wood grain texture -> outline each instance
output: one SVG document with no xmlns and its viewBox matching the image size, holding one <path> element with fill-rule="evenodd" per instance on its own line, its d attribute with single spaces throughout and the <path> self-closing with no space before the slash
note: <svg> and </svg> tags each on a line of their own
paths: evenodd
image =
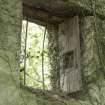
<svg viewBox="0 0 105 105">
<path fill-rule="evenodd" d="M 77 15 L 80 16 L 93 16 L 94 12 L 90 7 L 85 5 L 81 5 L 82 3 L 83 2 L 78 3 L 78 2 L 74 0 L 68 1 L 70 0 L 23 0 L 23 13 L 24 17 L 33 22 L 40 22 L 41 20 L 42 24 L 47 22 L 49 23 L 58 24 L 64 21 L 66 17 L 67 18 L 72 17 Z M 105 19 L 105 15 L 100 13 L 101 12 L 96 12 L 96 14 L 99 18 L 104 19 Z"/>
<path fill-rule="evenodd" d="M 66 92 L 66 93 L 70 93 L 80 91 L 82 86 L 81 76 L 80 65 L 80 45 L 79 30 L 79 23 L 78 16 L 74 17 L 65 21 L 65 22 L 59 25 L 59 43 L 61 48 L 60 51 L 60 56 L 61 60 L 59 61 L 61 61 L 60 65 L 61 69 L 60 68 L 61 72 L 61 76 L 60 74 L 61 80 L 61 86 L 62 90 Z M 64 55 L 68 53 L 69 52 L 73 52 L 72 59 L 67 59 L 66 60 L 66 61 L 63 60 L 62 55 Z M 68 66 L 67 65 L 68 68 L 62 67 L 65 62 L 67 62 Z M 71 68 L 69 65 L 70 65 L 69 62 L 72 62 L 73 64 Z M 71 56 L 69 54 L 68 58 Z M 73 60 L 71 61 L 67 61 L 67 60 Z"/>
</svg>

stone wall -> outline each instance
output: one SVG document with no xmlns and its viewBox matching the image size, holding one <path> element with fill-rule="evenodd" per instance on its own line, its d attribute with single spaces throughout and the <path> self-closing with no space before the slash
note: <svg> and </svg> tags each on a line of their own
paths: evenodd
<svg viewBox="0 0 105 105">
<path fill-rule="evenodd" d="M 99 40 L 103 37 L 97 37 L 103 35 L 104 36 L 105 30 L 104 32 L 105 28 L 104 22 L 100 21 L 102 20 L 97 19 L 97 23 L 95 25 L 94 23 L 94 19 L 93 17 L 89 17 L 81 18 L 80 25 L 81 34 L 80 32 L 81 46 L 81 57 L 82 67 L 81 72 L 82 70 L 83 86 L 83 90 L 84 92 L 77 96 L 80 96 L 78 97 L 70 98 L 69 100 L 65 100 L 64 99 L 65 103 L 61 103 L 61 102 L 55 100 L 51 100 L 50 101 L 48 97 L 37 96 L 25 90 L 19 88 L 19 62 L 20 44 L 20 40 L 22 15 L 22 9 L 21 0 L 11 0 L 13 1 L 7 0 L 0 0 L 0 105 L 66 105 L 104 105 L 105 103 L 105 79 L 104 62 L 104 53 L 103 55 L 104 49 L 103 51 L 104 47 L 105 46 L 97 48 L 97 40 L 95 39 L 95 35 L 98 40 L 98 45 L 101 43 L 102 46 L 102 42 Z M 55 47 L 54 48 L 58 47 L 57 40 L 54 35 L 55 40 L 52 38 L 55 43 L 54 42 Z M 57 53 L 55 52 L 54 53 L 56 57 L 58 54 L 58 50 L 59 49 L 55 50 L 51 49 L 51 51 L 56 51 L 57 51 Z M 56 66 L 59 67 L 56 63 L 59 61 L 55 60 L 54 59 Z M 102 58 L 100 61 L 100 53 Z M 95 29 L 94 25 L 98 26 Z M 59 68 L 55 69 L 56 70 Z"/>
<path fill-rule="evenodd" d="M 58 25 L 49 25 L 47 26 L 48 34 L 48 46 L 49 52 L 48 50 L 49 55 L 48 53 L 50 59 L 49 59 L 51 67 L 51 71 L 50 69 L 51 75 L 51 83 L 52 87 L 54 90 L 58 90 L 60 85 L 60 79 L 59 81 L 60 76 L 59 65 L 59 52 L 58 37 Z"/>
<path fill-rule="evenodd" d="M 19 73 L 19 61 L 21 38 L 21 34 L 22 16 L 22 1 L 20 0 L 11 0 L 13 1 L 7 0 L 0 0 L 0 105 L 62 105 L 62 103 L 55 100 L 51 101 L 48 97 L 44 96 L 44 97 L 39 94 L 40 95 L 36 95 L 30 92 L 25 89 L 20 88 Z"/>
<path fill-rule="evenodd" d="M 105 29 L 105 24 L 104 26 L 105 21 L 99 20 L 101 19 L 96 18 L 93 16 L 89 16 L 85 17 L 79 17 L 80 39 L 81 58 L 80 60 L 81 64 L 81 69 L 82 85 L 82 91 L 70 95 L 72 98 L 68 101 L 67 102 L 68 105 L 104 105 L 105 103 L 105 83 L 105 68 L 104 70 L 105 60 L 104 61 L 105 56 L 104 51 L 105 47 L 104 45 L 105 43 L 103 39 L 104 39 Z M 63 43 L 64 43 L 64 39 L 63 37 L 60 41 Z M 68 30 L 67 30 L 63 30 L 63 33 L 67 33 Z M 68 22 L 66 22 L 66 25 L 68 26 L 71 24 Z M 59 48 L 59 53 L 61 53 L 61 48 L 60 50 Z M 60 33 L 58 37 L 60 37 L 61 34 Z M 60 42 L 59 47 L 60 48 L 61 44 Z M 67 27 L 65 26 L 64 26 L 64 29 Z M 55 37 L 53 35 L 53 38 L 52 39 Z M 56 34 L 52 34 L 54 35 Z M 70 35 L 70 32 L 69 33 Z M 50 40 L 51 42 L 51 39 Z"/>
<path fill-rule="evenodd" d="M 82 18 L 80 23 L 81 35 L 81 46 L 82 52 L 81 56 L 82 60 L 81 62 L 82 66 L 82 71 L 83 77 L 84 89 L 86 90 L 87 94 L 87 96 L 92 105 L 103 105 L 105 104 L 104 100 L 105 94 L 105 88 L 104 83 L 105 85 L 104 72 L 105 70 L 103 66 L 104 62 L 102 60 L 105 56 L 102 52 L 101 54 L 102 50 L 101 47 L 103 43 L 100 44 L 100 40 L 101 42 L 102 38 L 104 35 L 102 37 L 102 34 L 105 34 L 104 31 L 105 27 L 104 26 L 104 21 L 102 21 L 99 19 L 92 17 L 85 17 L 87 18 Z"/>
<path fill-rule="evenodd" d="M 10 2 L 10 0 L 0 0 L 0 105 L 18 105 L 21 103 L 16 99 L 20 98 L 19 95 L 17 88 L 19 87 L 19 62 L 20 44 L 20 35 L 21 27 L 22 13 L 21 9 L 22 10 L 21 0 L 14 0 Z M 13 11 L 14 10 L 16 11 Z"/>
</svg>

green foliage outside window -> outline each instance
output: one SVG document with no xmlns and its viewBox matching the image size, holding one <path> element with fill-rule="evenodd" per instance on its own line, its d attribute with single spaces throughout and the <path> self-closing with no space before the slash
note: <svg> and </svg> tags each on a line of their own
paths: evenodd
<svg viewBox="0 0 105 105">
<path fill-rule="evenodd" d="M 29 86 L 36 88 L 40 88 L 42 89 L 43 82 L 42 79 L 42 50 L 43 42 L 45 27 L 40 26 L 36 24 L 28 22 L 27 37 L 26 58 L 26 85 Z M 45 76 L 44 74 L 45 80 L 45 87 L 46 89 L 50 89 L 51 88 L 50 85 L 50 74 L 49 67 L 50 69 L 48 54 L 48 47 L 47 49 L 48 44 L 47 33 L 44 45 L 45 43 L 44 56 L 44 72 Z M 21 73 L 21 81 L 23 84 L 24 78 L 24 62 L 25 54 L 24 56 L 25 52 L 24 54 L 25 46 L 25 42 L 26 26 L 26 21 L 23 21 L 22 33 L 21 38 L 21 71 L 20 69 Z"/>
</svg>

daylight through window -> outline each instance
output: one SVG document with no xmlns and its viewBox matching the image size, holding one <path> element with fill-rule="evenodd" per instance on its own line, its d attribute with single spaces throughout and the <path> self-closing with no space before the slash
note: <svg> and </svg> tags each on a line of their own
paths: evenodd
<svg viewBox="0 0 105 105">
<path fill-rule="evenodd" d="M 25 20 L 23 20 L 22 30 L 21 39 L 21 60 L 20 58 L 21 64 L 20 63 L 21 68 L 20 71 L 21 77 L 20 75 L 21 83 L 23 84 L 30 87 L 43 89 L 45 87 L 46 90 L 51 89 L 50 84 L 50 70 L 49 72 L 50 67 L 48 55 L 48 45 L 47 32 L 44 31 L 46 31 L 45 27 L 38 25 L 34 23 L 28 22 Z M 45 36 L 45 40 L 44 38 Z M 43 45 L 44 43 L 44 47 Z"/>
</svg>

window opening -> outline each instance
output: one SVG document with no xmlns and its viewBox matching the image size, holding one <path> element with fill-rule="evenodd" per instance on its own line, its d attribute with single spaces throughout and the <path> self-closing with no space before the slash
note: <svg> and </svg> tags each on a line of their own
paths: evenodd
<svg viewBox="0 0 105 105">
<path fill-rule="evenodd" d="M 44 89 L 48 90 L 51 89 L 50 80 L 50 67 L 48 55 L 48 43 L 47 32 L 47 28 L 43 26 L 41 26 L 37 24 L 29 22 L 25 20 L 23 20 L 22 30 L 21 39 L 21 57 L 20 62 L 21 60 L 20 68 L 21 66 L 20 72 L 21 76 L 20 77 L 22 85 L 23 83 L 26 87 L 27 86 L 35 88 Z"/>
</svg>

